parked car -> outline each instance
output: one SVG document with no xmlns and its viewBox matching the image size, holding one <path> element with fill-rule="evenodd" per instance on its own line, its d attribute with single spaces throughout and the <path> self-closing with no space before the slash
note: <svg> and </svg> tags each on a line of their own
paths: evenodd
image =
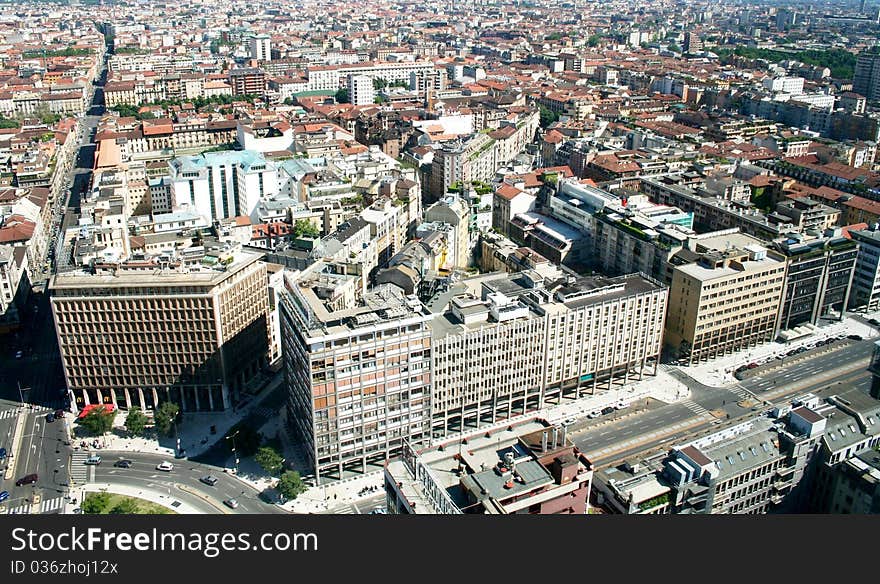
<svg viewBox="0 0 880 584">
<path fill-rule="evenodd" d="M 64 414 L 65 414 L 64 410 L 60 409 L 59 409 L 54 412 L 54 416 L 56 419 L 60 419 L 64 418 Z"/>
<path fill-rule="evenodd" d="M 156 469 L 162 471 L 169 472 L 174 469 L 173 468 L 173 464 L 167 461 L 164 461 L 157 465 Z"/>
<path fill-rule="evenodd" d="M 0 492 L 0 502 L 4 501 L 8 499 L 9 499 L 10 495 L 8 491 L 4 491 Z"/>
<path fill-rule="evenodd" d="M 233 498 L 231 498 L 223 501 L 224 504 L 233 509 L 237 508 L 239 505 L 237 501 Z"/>
<path fill-rule="evenodd" d="M 863 340 L 862 336 L 855 334 L 850 334 L 845 338 L 856 341 L 860 341 Z"/>
<path fill-rule="evenodd" d="M 7 450 L 4 448 L 0 448 L 0 460 L 5 459 L 7 456 Z"/>
<path fill-rule="evenodd" d="M 873 318 L 872 318 L 867 321 L 870 323 L 870 324 L 875 326 L 880 325 L 880 321 L 877 320 L 879 319 Z"/>
<path fill-rule="evenodd" d="M 86 461 L 85 462 L 86 465 L 100 465 L 101 461 L 102 460 L 100 456 L 96 455 L 91 455 L 93 456 L 88 457 Z"/>
<path fill-rule="evenodd" d="M 381 508 L 377 508 L 370 511 L 370 514 L 387 514 L 387 512 L 386 510 Z"/>
<path fill-rule="evenodd" d="M 15 482 L 16 486 L 20 486 L 32 484 L 36 483 L 38 480 L 38 474 L 30 474 L 20 478 Z"/>
<path fill-rule="evenodd" d="M 124 460 L 119 460 L 114 463 L 114 467 L 121 468 L 130 468 L 132 465 L 132 461 L 123 459 Z"/>
<path fill-rule="evenodd" d="M 46 416 L 46 422 L 49 423 L 54 422 L 55 418 L 54 414 L 50 412 Z"/>
<path fill-rule="evenodd" d="M 614 410 L 614 408 L 609 406 L 602 409 L 601 412 L 602 415 L 606 415 L 613 412 Z"/>
<path fill-rule="evenodd" d="M 218 481 L 217 477 L 210 475 L 205 476 L 200 478 L 200 482 L 210 486 L 215 486 Z"/>
<path fill-rule="evenodd" d="M 17 359 L 21 359 L 23 356 L 23 351 L 19 350 L 18 350 L 15 355 L 16 360 Z"/>
</svg>

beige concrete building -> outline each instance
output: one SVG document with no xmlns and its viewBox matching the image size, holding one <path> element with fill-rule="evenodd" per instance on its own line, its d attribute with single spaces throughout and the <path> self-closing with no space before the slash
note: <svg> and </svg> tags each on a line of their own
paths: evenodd
<svg viewBox="0 0 880 584">
<path fill-rule="evenodd" d="M 288 388 L 287 421 L 290 430 L 302 443 L 319 484 L 325 477 L 342 478 L 353 472 L 367 472 L 369 467 L 381 468 L 389 457 L 399 454 L 406 442 L 419 443 L 427 436 L 430 417 L 431 357 L 431 334 L 428 322 L 432 317 L 415 296 L 406 296 L 393 284 L 382 285 L 360 295 L 357 276 L 332 273 L 332 265 L 318 262 L 299 274 L 285 274 L 285 289 L 281 296 L 281 338 L 286 380 Z"/>
<path fill-rule="evenodd" d="M 785 277 L 785 261 L 782 256 L 764 248 L 759 240 L 740 233 L 721 232 L 702 238 L 698 236 L 688 241 L 688 249 L 680 253 L 676 260 L 690 262 L 673 267 L 667 322 L 666 341 L 674 355 L 693 363 L 703 361 L 747 347 L 772 340 L 778 315 Z"/>
<path fill-rule="evenodd" d="M 504 420 L 560 402 L 564 398 L 576 398 L 644 377 L 645 372 L 655 371 L 661 348 L 668 290 L 660 283 L 638 274 L 614 278 L 599 277 L 577 278 L 559 272 L 556 276 L 529 270 L 514 274 L 495 274 L 467 279 L 428 304 L 438 315 L 432 322 L 433 342 L 432 435 L 436 437 Z"/>
<path fill-rule="evenodd" d="M 259 261 L 259 254 L 239 251 L 221 260 L 222 268 L 187 267 L 186 271 L 171 270 L 151 261 L 128 262 L 94 273 L 72 272 L 55 275 L 50 281 L 51 303 L 67 386 L 75 396 L 77 406 L 109 402 L 123 409 L 135 405 L 148 409 L 167 399 L 178 403 L 183 411 L 224 411 L 237 402 L 248 381 L 266 364 L 268 334 L 267 325 L 269 309 L 266 265 Z"/>
</svg>

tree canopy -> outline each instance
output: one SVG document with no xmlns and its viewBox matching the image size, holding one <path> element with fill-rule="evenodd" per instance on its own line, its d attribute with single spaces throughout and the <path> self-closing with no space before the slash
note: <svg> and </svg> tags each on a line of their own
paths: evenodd
<svg viewBox="0 0 880 584">
<path fill-rule="evenodd" d="M 280 493 L 289 499 L 294 499 L 308 489 L 307 485 L 302 481 L 301 477 L 297 471 L 286 471 L 281 475 L 276 488 Z"/>
<path fill-rule="evenodd" d="M 175 421 L 177 420 L 180 410 L 178 405 L 169 401 L 161 403 L 155 413 L 154 418 L 156 428 L 160 434 L 167 436 L 172 435 L 174 428 Z"/>
<path fill-rule="evenodd" d="M 91 433 L 97 435 L 101 435 L 110 431 L 113 425 L 115 415 L 112 411 L 108 411 L 104 406 L 99 406 L 93 409 L 80 420 L 80 424 Z"/>
</svg>

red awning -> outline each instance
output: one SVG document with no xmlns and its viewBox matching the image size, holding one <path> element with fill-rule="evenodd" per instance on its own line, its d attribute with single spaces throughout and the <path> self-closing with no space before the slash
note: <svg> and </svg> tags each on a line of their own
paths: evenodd
<svg viewBox="0 0 880 584">
<path fill-rule="evenodd" d="M 90 404 L 83 407 L 78 416 L 78 418 L 82 418 L 89 414 L 93 410 L 102 406 L 106 412 L 114 412 L 115 408 L 114 404 Z"/>
</svg>

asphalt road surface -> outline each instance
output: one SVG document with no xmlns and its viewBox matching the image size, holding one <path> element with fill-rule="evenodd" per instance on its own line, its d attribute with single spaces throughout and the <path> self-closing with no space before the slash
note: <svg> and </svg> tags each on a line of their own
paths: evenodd
<svg viewBox="0 0 880 584">
<path fill-rule="evenodd" d="M 116 484 L 141 489 L 146 493 L 143 498 L 150 499 L 158 494 L 181 500 L 205 513 L 265 513 L 287 514 L 283 509 L 259 499 L 259 492 L 238 479 L 228 475 L 220 468 L 183 459 L 171 459 L 162 456 L 137 453 L 101 451 L 102 463 L 94 467 L 94 478 L 89 482 Z M 169 472 L 159 471 L 155 467 L 164 460 L 173 463 L 173 470 Z M 132 460 L 132 466 L 128 468 L 117 468 L 112 465 L 119 459 Z M 219 481 L 213 486 L 205 485 L 199 479 L 208 475 L 216 477 Z M 234 498 L 240 505 L 234 510 L 223 505 L 223 500 Z"/>
<path fill-rule="evenodd" d="M 6 449 L 11 456 L 1 462 L 0 491 L 9 491 L 10 498 L 0 504 L 0 513 L 60 513 L 67 490 L 67 468 L 70 450 L 63 421 L 48 422 L 45 410 L 27 411 L 20 442 L 15 452 L 12 445 L 19 409 L 18 405 L 2 401 L 0 408 L 0 446 Z M 16 479 L 35 473 L 40 478 L 32 485 L 15 486 Z M 6 469 L 14 461 L 14 473 L 6 480 Z"/>
<path fill-rule="evenodd" d="M 683 402 L 662 405 L 640 411 L 638 403 L 618 413 L 619 419 L 610 420 L 594 419 L 586 428 L 572 430 L 569 435 L 581 451 L 600 467 L 634 455 L 665 448 L 676 441 L 702 432 L 715 431 L 717 426 L 733 423 L 739 418 L 767 406 L 763 402 L 785 403 L 793 396 L 811 391 L 833 390 L 836 385 L 855 386 L 867 391 L 872 379 L 866 370 L 873 347 L 873 341 L 864 341 L 849 344 L 824 355 L 808 355 L 806 359 L 728 387 L 712 388 L 701 384 L 681 373 L 675 375 L 691 388 L 692 398 Z"/>
<path fill-rule="evenodd" d="M 371 514 L 374 510 L 386 508 L 386 497 L 384 491 L 380 491 L 376 495 L 356 501 L 352 503 L 343 504 L 329 509 L 325 514 Z"/>
</svg>

